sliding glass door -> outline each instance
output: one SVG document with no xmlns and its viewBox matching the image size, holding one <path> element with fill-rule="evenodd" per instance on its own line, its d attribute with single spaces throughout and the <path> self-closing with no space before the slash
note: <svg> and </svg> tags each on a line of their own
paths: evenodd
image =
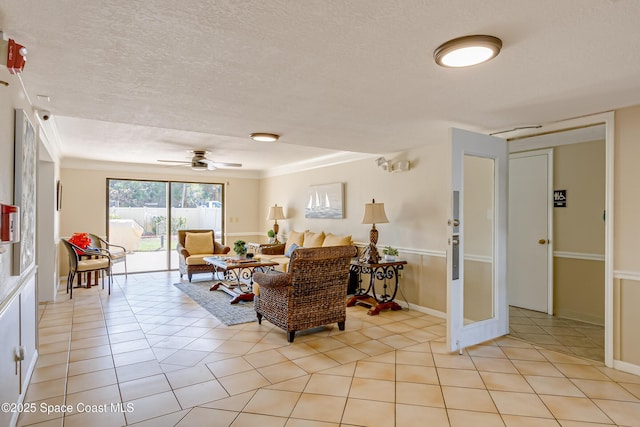
<svg viewBox="0 0 640 427">
<path fill-rule="evenodd" d="M 177 230 L 186 229 L 213 229 L 215 238 L 218 242 L 222 243 L 223 229 L 223 184 L 171 182 L 170 187 L 171 208 L 170 212 L 172 240 L 174 248 L 177 241 Z M 173 249 L 170 259 L 170 269 L 178 269 L 178 253 Z"/>
<path fill-rule="evenodd" d="M 177 231 L 181 229 L 213 229 L 217 240 L 221 241 L 224 232 L 223 209 L 223 184 L 135 180 L 107 179 L 108 192 L 107 203 L 108 208 L 107 237 L 110 243 L 124 246 L 128 252 L 127 263 L 129 272 L 158 271 L 177 268 L 178 264 L 176 251 Z M 114 266 L 114 273 L 122 273 L 125 267 L 121 263 Z"/>
</svg>

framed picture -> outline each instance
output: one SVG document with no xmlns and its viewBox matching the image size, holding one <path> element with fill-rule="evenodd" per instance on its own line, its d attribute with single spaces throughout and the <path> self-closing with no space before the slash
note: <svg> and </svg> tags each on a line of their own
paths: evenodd
<svg viewBox="0 0 640 427">
<path fill-rule="evenodd" d="M 309 186 L 306 194 L 305 207 L 305 218 L 344 219 L 343 198 L 343 183 L 328 184 Z"/>
<path fill-rule="evenodd" d="M 24 110 L 16 108 L 15 115 L 14 167 L 14 204 L 20 207 L 20 237 L 19 242 L 13 243 L 13 258 L 12 275 L 18 276 L 29 269 L 35 262 L 36 222 L 36 144 L 35 131 Z"/>
<path fill-rule="evenodd" d="M 59 179 L 56 183 L 56 210 L 59 211 L 62 209 L 62 187 L 61 182 Z"/>
</svg>

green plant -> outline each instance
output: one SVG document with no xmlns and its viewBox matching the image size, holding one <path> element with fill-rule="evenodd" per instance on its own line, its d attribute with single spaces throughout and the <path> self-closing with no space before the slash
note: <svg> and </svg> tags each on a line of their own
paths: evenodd
<svg viewBox="0 0 640 427">
<path fill-rule="evenodd" d="M 390 246 L 386 246 L 382 251 L 384 255 L 394 256 L 398 256 L 398 250 Z"/>
<path fill-rule="evenodd" d="M 234 243 L 234 252 L 238 255 L 245 255 L 248 251 L 248 249 L 244 240 L 236 240 Z"/>
<path fill-rule="evenodd" d="M 273 229 L 271 229 L 267 231 L 267 236 L 271 238 L 275 237 L 275 233 Z"/>
</svg>

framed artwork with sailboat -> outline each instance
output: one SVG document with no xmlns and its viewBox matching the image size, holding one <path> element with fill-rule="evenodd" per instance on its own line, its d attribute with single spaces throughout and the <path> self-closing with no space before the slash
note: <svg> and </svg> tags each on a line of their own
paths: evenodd
<svg viewBox="0 0 640 427">
<path fill-rule="evenodd" d="M 305 218 L 344 219 L 343 198 L 343 183 L 331 183 L 333 184 L 313 185 L 308 187 L 306 197 L 305 214 Z"/>
</svg>

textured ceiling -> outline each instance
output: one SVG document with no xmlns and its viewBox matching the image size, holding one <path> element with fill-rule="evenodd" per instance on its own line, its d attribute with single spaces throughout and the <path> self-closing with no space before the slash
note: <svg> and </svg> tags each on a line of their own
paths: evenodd
<svg viewBox="0 0 640 427">
<path fill-rule="evenodd" d="M 92 0 L 74 1 L 0 0 L 0 30 L 28 48 L 28 64 L 21 78 L 34 105 L 52 111 L 61 138 L 63 162 L 72 157 L 150 163 L 158 159 L 183 159 L 191 148 L 209 148 L 213 160 L 244 163 L 251 170 L 327 155 L 333 150 L 374 153 L 404 150 L 447 139 L 450 125 L 487 132 L 575 117 L 640 103 L 640 2 L 633 0 L 396 0 L 304 1 L 264 0 L 170 1 Z M 469 34 L 490 34 L 503 39 L 503 52 L 489 63 L 466 69 L 443 69 L 434 64 L 431 53 L 445 40 Z M 249 142 L 247 135 L 259 131 L 281 133 L 279 143 L 268 145 Z M 39 101 L 37 94 L 49 95 L 51 102 Z"/>
</svg>

